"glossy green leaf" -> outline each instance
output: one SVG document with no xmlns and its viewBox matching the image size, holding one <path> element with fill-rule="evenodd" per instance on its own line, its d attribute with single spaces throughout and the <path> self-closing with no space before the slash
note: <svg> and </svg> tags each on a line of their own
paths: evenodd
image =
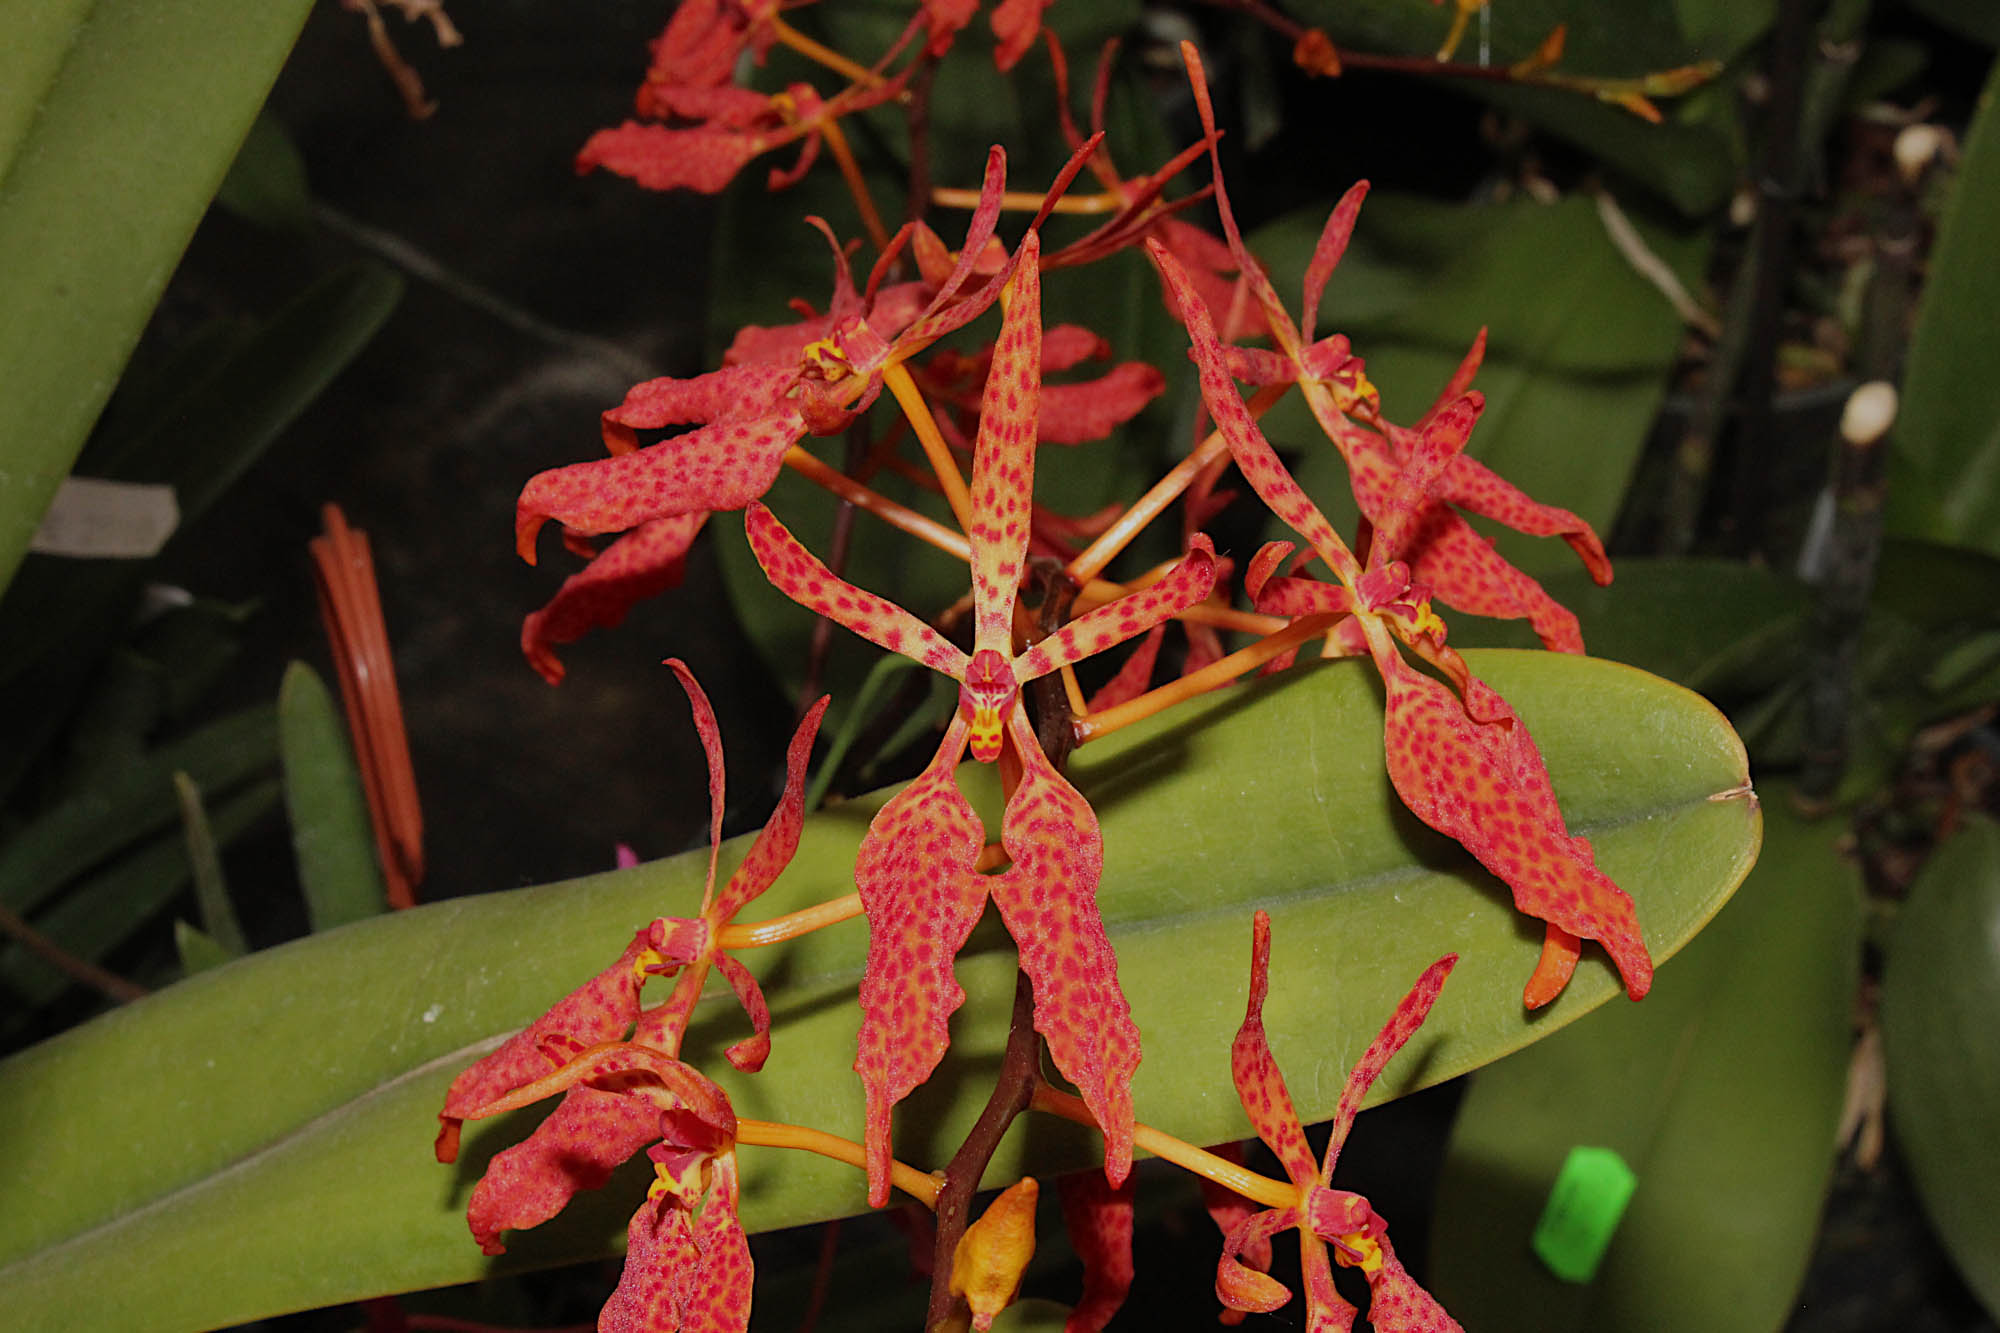
<svg viewBox="0 0 2000 1333">
<path fill-rule="evenodd" d="M 1991 374 L 1992 349 L 2000 339 L 2000 269 L 1991 262 L 1991 243 L 2000 223 L 2000 69 L 1990 76 L 1965 140 L 1956 183 L 1941 222 L 1909 350 L 1900 411 L 1894 431 L 1887 517 L 1892 532 L 1967 546 L 2000 555 L 2000 379 Z"/>
<path fill-rule="evenodd" d="M 0 1123 L 7 1193 L 38 1198 L 37 1208 L 0 1212 L 0 1301 L 38 1326 L 87 1291 L 101 1320 L 134 1328 L 183 1329 L 612 1251 L 640 1191 L 615 1183 L 486 1262 L 467 1238 L 459 1209 L 486 1159 L 522 1134 L 531 1116 L 471 1127 L 457 1167 L 429 1164 L 435 1111 L 453 1073 L 613 957 L 638 922 L 697 903 L 706 857 L 696 852 L 621 873 L 418 908 L 252 954 L 0 1064 Z M 1098 897 L 1147 1048 L 1134 1088 L 1141 1116 L 1200 1143 L 1248 1131 L 1227 1080 L 1228 1048 L 1245 1003 L 1252 909 L 1273 912 L 1276 946 L 1266 1023 L 1306 1116 L 1329 1114 L 1350 1066 L 1421 968 L 1449 949 L 1464 956 L 1420 1039 L 1377 1089 L 1382 1099 L 1459 1074 L 1566 1024 L 1615 994 L 1613 969 L 1593 948 L 1560 1001 L 1529 1019 L 1519 995 L 1540 949 L 1540 925 L 1515 915 L 1502 888 L 1400 810 L 1382 773 L 1380 690 L 1364 664 L 1348 661 L 1213 695 L 1085 750 L 1073 772 L 1101 816 L 1108 861 Z M 1494 652 L 1471 660 L 1536 728 L 1571 824 L 1633 895 L 1654 956 L 1674 954 L 1724 902 L 1755 856 L 1760 822 L 1735 734 L 1699 697 L 1625 667 L 1561 655 Z M 859 1134 L 862 1102 L 851 1065 L 865 924 L 856 920 L 749 958 L 774 1003 L 776 1050 L 762 1075 L 739 1077 L 717 1057 L 744 1022 L 733 1000 L 717 993 L 700 1010 L 688 1056 L 723 1079 L 739 1113 Z M 975 932 L 957 971 L 971 998 L 954 1021 L 954 1056 L 898 1116 L 898 1156 L 941 1162 L 975 1116 L 1004 1033 L 1015 955 L 992 920 Z M 792 1154 L 745 1151 L 744 1218 L 759 1229 L 859 1211 L 863 1185 L 853 1169 Z M 846 891 L 855 848 L 878 796 L 812 817 L 791 868 L 753 911 L 773 914 Z M 1086 1165 L 1101 1151 L 1082 1130 L 1038 1121 L 1003 1146 L 992 1180 Z M 97 1094 L 111 1069 L 147 1094 L 146 1115 Z M 994 775 L 969 765 L 964 778 L 992 817 Z"/>
<path fill-rule="evenodd" d="M 1363 208 L 1355 242 L 1327 289 L 1325 325 L 1349 335 L 1392 420 L 1413 421 L 1429 408 L 1484 322 L 1489 326 L 1488 353 L 1475 383 L 1488 400 L 1468 451 L 1539 501 L 1571 509 L 1604 532 L 1620 504 L 1659 403 L 1681 339 L 1681 321 L 1661 294 L 1638 276 L 1613 246 L 1591 200 L 1573 197 L 1551 207 L 1527 202 L 1481 208 L 1448 208 L 1414 198 L 1372 195 Z M 1351 532 L 1354 509 L 1345 467 L 1300 402 L 1290 398 L 1265 419 L 1274 444 L 1299 451 L 1298 478 L 1342 530 Z M 1296 213 L 1254 234 L 1250 246 L 1272 266 L 1279 291 L 1295 302 L 1299 280 L 1326 213 L 1318 207 Z M 1575 556 L 1560 541 L 1531 539 L 1499 531 L 1500 550 L 1532 574 L 1575 568 Z M 1685 274 L 1699 267 L 1701 240 L 1641 226 L 1657 253 Z"/>
<path fill-rule="evenodd" d="M 1799 821 L 1782 789 L 1766 790 L 1766 841 L 1757 867 L 1742 892 L 1710 927 L 1659 974 L 1642 1006 L 1610 1006 L 1546 1042 L 1479 1072 L 1461 1109 L 1440 1185 L 1430 1246 L 1432 1289 L 1465 1327 L 1489 1333 L 1616 1329 L 1623 1333 L 1699 1329 L 1707 1333 L 1772 1333 L 1785 1323 L 1809 1256 L 1835 1159 L 1834 1138 L 1846 1082 L 1861 927 L 1858 875 L 1833 849 L 1838 827 Z M 1593 1282 L 1576 1286 L 1556 1279 L 1527 1245 L 1565 1155 L 1575 1146 L 1610 1147 L 1637 1173 L 1638 1187 Z"/>
<path fill-rule="evenodd" d="M 2000 1315 L 2000 1215 L 1993 1206 L 2000 1193 L 2000 1144 L 1993 1131 L 2000 1118 L 2000 990 L 2000 825 L 1976 814 L 1940 846 L 1913 886 L 1891 943 L 1880 1006 L 1892 1126 L 1931 1219 L 1959 1269 L 1990 1312 Z"/>
<path fill-rule="evenodd" d="M 0 437 L 9 441 L 7 465 L 0 473 L 0 588 L 10 580 L 55 489 L 65 477 L 189 237 L 236 152 L 309 9 L 307 0 L 280 0 L 252 5 L 206 0 L 163 6 L 139 0 L 68 0 L 10 17 L 8 42 L 0 49 L 0 251 L 0 386 Z"/>
<path fill-rule="evenodd" d="M 388 906 L 362 781 L 354 761 L 344 723 L 326 686 L 310 666 L 296 661 L 286 669 L 278 701 L 278 739 L 293 846 L 311 929 L 323 930 L 382 913 Z"/>
</svg>

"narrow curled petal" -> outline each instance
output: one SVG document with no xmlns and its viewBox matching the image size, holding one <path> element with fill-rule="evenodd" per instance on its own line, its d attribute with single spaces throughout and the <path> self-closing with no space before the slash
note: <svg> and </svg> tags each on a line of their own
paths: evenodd
<svg viewBox="0 0 2000 1333">
<path fill-rule="evenodd" d="M 1319 1171 L 1281 1072 L 1270 1049 L 1260 1013 L 1267 995 L 1271 939 L 1269 915 L 1260 909 L 1254 916 L 1252 964 L 1246 1015 L 1231 1046 L 1231 1075 L 1242 1104 L 1259 1136 L 1274 1152 L 1295 1184 L 1304 1185 L 1316 1180 Z"/>
<path fill-rule="evenodd" d="M 1152 677 L 1165 636 L 1165 624 L 1153 627 L 1113 677 L 1088 698 L 1087 712 L 1102 711 L 1143 695 L 1150 687 Z"/>
<path fill-rule="evenodd" d="M 1312 339 L 1316 333 L 1318 307 L 1327 282 L 1343 257 L 1355 226 L 1362 203 L 1369 189 L 1369 183 L 1365 180 L 1354 183 L 1343 195 L 1327 218 L 1305 272 L 1300 330 L 1306 339 Z"/>
<path fill-rule="evenodd" d="M 1054 1064 L 1077 1088 L 1105 1136 L 1105 1175 L 1114 1186 L 1124 1180 L 1130 1168 L 1134 1126 L 1130 1082 L 1140 1058 L 1139 1033 L 1117 979 L 1116 961 L 1094 899 L 1104 855 L 1098 822 L 1089 804 L 1049 763 L 1037 744 L 1023 708 L 1017 703 L 1007 723 L 1023 773 L 1003 817 L 1003 842 L 1013 865 L 991 878 L 992 893 L 1033 987 L 1035 1028 L 1046 1038 Z"/>
<path fill-rule="evenodd" d="M 632 386 L 618 406 L 602 413 L 601 428 L 608 449 L 615 454 L 637 446 L 636 432 L 692 423 L 711 424 L 756 418 L 776 410 L 784 390 L 796 376 L 796 364 L 760 363 L 728 366 L 690 378 L 661 377 Z"/>
<path fill-rule="evenodd" d="M 1013 612 L 1028 544 L 1040 386 L 1041 312 L 1038 234 L 1031 231 L 1023 238 L 1006 315 L 986 380 L 975 447 L 971 487 L 972 519 L 969 529 L 975 620 L 975 651 L 989 649 L 1011 657 Z"/>
<path fill-rule="evenodd" d="M 1372 1296 L 1367 1316 L 1377 1333 L 1463 1333 L 1462 1326 L 1448 1314 L 1438 1302 L 1410 1276 L 1394 1253 L 1387 1236 L 1376 1238 L 1381 1250 L 1381 1266 L 1365 1271 Z"/>
<path fill-rule="evenodd" d="M 1148 253 L 1169 290 L 1176 294 L 1190 335 L 1204 401 L 1246 480 L 1276 515 L 1301 534 L 1334 571 L 1356 571 L 1353 557 L 1326 518 L 1294 480 L 1244 404 L 1227 367 L 1225 355 L 1207 313 L 1196 298 L 1182 267 L 1161 245 L 1149 239 Z"/>
<path fill-rule="evenodd" d="M 507 1148 L 492 1159 L 468 1200 L 467 1219 L 472 1235 L 486 1255 L 504 1253 L 503 1232 L 533 1227 L 557 1215 L 576 1193 L 601 1187 L 615 1169 L 660 1135 L 660 1112 L 647 1102 L 587 1087 L 574 1087 L 526 1140 Z"/>
<path fill-rule="evenodd" d="M 1058 1193 L 1070 1243 L 1082 1264 L 1084 1289 L 1064 1324 L 1064 1333 L 1100 1333 L 1124 1303 L 1136 1273 L 1132 1252 L 1135 1182 L 1129 1178 L 1121 1186 L 1111 1187 L 1099 1171 L 1071 1173 L 1058 1178 Z"/>
<path fill-rule="evenodd" d="M 1535 536 L 1559 536 L 1575 550 L 1596 583 L 1607 586 L 1612 580 L 1611 565 L 1601 542 L 1589 524 L 1571 511 L 1538 503 L 1473 458 L 1458 458 L 1446 472 L 1438 490 L 1442 499 L 1456 507 L 1488 517 L 1524 534 Z"/>
<path fill-rule="evenodd" d="M 726 954 L 718 952 L 715 956 L 715 965 L 729 983 L 751 1020 L 753 1034 L 728 1047 L 724 1055 L 733 1066 L 745 1072 L 758 1072 L 767 1060 L 771 1049 L 771 1015 L 766 1000 L 756 980 L 740 962 Z"/>
<path fill-rule="evenodd" d="M 544 471 L 529 480 L 517 502 L 516 544 L 523 559 L 534 563 L 535 538 L 543 523 L 554 518 L 573 531 L 592 534 L 627 530 L 654 519 L 703 511 L 740 509 L 765 493 L 776 478 L 787 450 L 806 432 L 803 420 L 796 412 L 785 408 L 765 417 L 706 426 L 633 452 Z"/>
<path fill-rule="evenodd" d="M 1024 683 L 1140 635 L 1208 597 L 1214 586 L 1217 571 L 1212 545 L 1205 535 L 1195 534 L 1188 554 L 1167 574 L 1146 587 L 1090 611 L 1024 650 L 1014 661 L 1015 678 Z"/>
<path fill-rule="evenodd" d="M 1356 1309 L 1339 1295 L 1334 1283 L 1325 1245 L 1317 1235 L 1302 1227 L 1299 1233 L 1303 1282 L 1306 1290 L 1307 1316 L 1306 1333 L 1351 1333 Z"/>
<path fill-rule="evenodd" d="M 1219 1230 L 1226 1236 L 1240 1223 L 1259 1210 L 1258 1205 L 1204 1175 L 1199 1180 L 1204 1208 Z M 1247 1245 L 1237 1255 L 1238 1260 L 1258 1270 L 1268 1272 L 1273 1259 L 1272 1247 L 1267 1235 Z M 1246 1164 L 1245 1141 L 1232 1141 L 1210 1146 L 1208 1150 L 1211 1154 L 1240 1166 Z"/>
<path fill-rule="evenodd" d="M 795 853 L 804 819 L 804 796 L 806 775 L 818 729 L 831 698 L 823 695 L 802 717 L 788 748 L 786 783 L 777 806 L 746 857 L 713 903 L 712 918 L 717 924 L 726 923 L 774 882 Z"/>
<path fill-rule="evenodd" d="M 587 567 L 568 578 L 548 604 L 524 619 L 520 641 L 525 658 L 551 686 L 563 681 L 565 669 L 554 648 L 575 642 L 592 629 L 617 627 L 635 604 L 679 585 L 688 551 L 708 516 L 704 511 L 644 522 L 595 556 Z"/>
<path fill-rule="evenodd" d="M 600 1333 L 742 1333 L 749 1328 L 754 1273 L 747 1238 L 737 1213 L 739 1189 L 733 1151 L 711 1158 L 707 1196 L 695 1213 L 669 1192 L 648 1199 L 635 1214 L 628 1229 L 628 1252 L 620 1285 L 599 1316 Z"/>
<path fill-rule="evenodd" d="M 725 804 L 725 766 L 718 724 L 706 693 L 685 663 L 677 658 L 669 658 L 663 663 L 675 674 L 688 698 L 694 723 L 706 755 L 711 813 L 710 825 L 711 845 L 702 904 L 704 915 L 712 901 Z"/>
<path fill-rule="evenodd" d="M 1427 425 L 1414 432 L 1390 425 L 1389 429 L 1400 445 L 1401 466 L 1386 503 L 1379 513 L 1369 515 L 1376 532 L 1368 555 L 1371 568 L 1406 557 L 1413 539 L 1423 525 L 1426 513 L 1436 505 L 1435 495 L 1443 473 L 1462 454 L 1485 399 L 1475 391 L 1453 401 L 1427 419 Z"/>
<path fill-rule="evenodd" d="M 1227 1233 L 1218 1265 L 1215 1290 L 1218 1300 L 1229 1309 L 1254 1313 L 1268 1313 L 1281 1308 L 1290 1300 L 1290 1290 L 1266 1272 L 1240 1264 L 1236 1256 L 1261 1245 L 1268 1251 L 1270 1238 L 1279 1232 L 1299 1226 L 1304 1217 L 1296 1206 L 1262 1211 L 1246 1217 Z"/>
<path fill-rule="evenodd" d="M 1410 668 L 1386 642 L 1373 653 L 1388 690 L 1385 744 L 1389 775 L 1404 803 L 1426 824 L 1456 839 L 1511 888 L 1517 908 L 1577 936 L 1600 941 L 1617 965 L 1631 998 L 1640 999 L 1650 986 L 1652 970 L 1631 899 L 1596 866 L 1589 840 L 1569 835 L 1541 756 L 1526 728 L 1505 701 L 1474 677 L 1463 705 L 1445 686 Z"/>
<path fill-rule="evenodd" d="M 898 652 L 955 679 L 964 679 L 969 656 L 915 616 L 892 602 L 847 583 L 831 573 L 761 504 L 751 503 L 745 511 L 745 524 L 752 550 L 768 579 L 780 590 L 795 601 L 891 651 Z"/>
<path fill-rule="evenodd" d="M 876 814 L 856 860 L 856 882 L 869 923 L 868 957 L 858 996 L 862 1015 L 855 1066 L 863 1081 L 867 1104 L 865 1133 L 871 1206 L 885 1206 L 889 1192 L 891 1108 L 933 1072 L 948 1045 L 948 1019 L 965 997 L 952 972 L 953 959 L 983 909 L 987 886 L 974 868 L 984 843 L 983 826 L 955 783 L 955 767 L 966 746 L 967 723 L 955 717 L 931 766 Z"/>
<path fill-rule="evenodd" d="M 1368 1090 L 1388 1064 L 1424 1022 L 1457 960 L 1457 954 L 1448 954 L 1430 965 L 1399 1003 L 1395 1011 L 1349 1074 L 1331 1125 L 1331 1134 L 1319 1180 L 1322 1186 L 1329 1182 L 1336 1159 Z"/>
</svg>

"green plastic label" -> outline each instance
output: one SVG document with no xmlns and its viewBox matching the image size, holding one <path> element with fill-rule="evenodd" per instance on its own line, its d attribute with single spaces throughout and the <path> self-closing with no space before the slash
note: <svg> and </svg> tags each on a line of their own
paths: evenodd
<svg viewBox="0 0 2000 1333">
<path fill-rule="evenodd" d="M 1594 1277 L 1636 1187 L 1637 1178 L 1618 1153 L 1606 1147 L 1572 1147 L 1553 1185 L 1530 1242 L 1534 1252 L 1555 1276 L 1570 1283 L 1587 1283 Z"/>
</svg>

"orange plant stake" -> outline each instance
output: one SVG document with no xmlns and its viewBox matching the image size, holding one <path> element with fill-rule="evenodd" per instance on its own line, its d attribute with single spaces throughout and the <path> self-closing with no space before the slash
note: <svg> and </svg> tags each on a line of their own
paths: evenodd
<svg viewBox="0 0 2000 1333">
<path fill-rule="evenodd" d="M 344 707 L 361 774 L 390 907 L 401 910 L 416 904 L 415 887 L 423 878 L 422 817 L 367 534 L 349 526 L 337 504 L 323 506 L 324 533 L 310 541 L 319 607 L 333 655 Z"/>
</svg>

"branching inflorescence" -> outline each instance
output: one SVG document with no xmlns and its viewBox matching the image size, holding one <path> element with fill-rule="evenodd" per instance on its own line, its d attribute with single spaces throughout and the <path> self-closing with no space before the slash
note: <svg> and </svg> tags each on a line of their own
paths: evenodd
<svg viewBox="0 0 2000 1333">
<path fill-rule="evenodd" d="M 673 584 L 709 513 L 742 509 L 753 554 L 773 586 L 825 618 L 957 681 L 960 701 L 928 766 L 876 814 L 857 856 L 854 894 L 751 929 L 732 919 L 782 872 L 797 844 L 821 699 L 797 728 L 780 806 L 743 865 L 717 893 L 714 854 L 697 914 L 651 922 L 606 970 L 456 1080 L 442 1111 L 437 1156 L 454 1159 L 462 1123 L 563 1094 L 531 1138 L 495 1157 L 469 1202 L 472 1233 L 489 1254 L 645 1149 L 656 1181 L 632 1220 L 625 1276 L 600 1325 L 613 1330 L 744 1329 L 750 1316 L 750 1253 L 736 1212 L 739 1145 L 805 1148 L 863 1166 L 876 1207 L 896 1188 L 932 1205 L 947 1182 L 892 1158 L 892 1109 L 939 1066 L 961 1001 L 953 962 L 990 896 L 1014 940 L 1032 992 L 1032 1027 L 1075 1095 L 1030 1076 L 1021 1103 L 1102 1131 L 1103 1175 L 1065 1180 L 1062 1198 L 1088 1277 L 1071 1329 L 1103 1327 L 1131 1282 L 1131 1157 L 1139 1147 L 1202 1174 L 1226 1233 L 1215 1289 L 1228 1312 L 1276 1310 L 1290 1294 L 1265 1272 L 1274 1233 L 1298 1230 L 1311 1328 L 1348 1328 L 1355 1312 L 1333 1289 L 1328 1257 L 1367 1276 L 1376 1329 L 1457 1328 L 1402 1268 L 1367 1200 L 1329 1186 L 1333 1164 L 1366 1089 L 1423 1021 L 1455 959 L 1427 969 L 1347 1081 L 1323 1164 L 1314 1161 L 1263 1032 L 1271 930 L 1257 913 L 1247 1014 L 1229 1061 L 1245 1110 L 1288 1177 L 1275 1181 L 1140 1123 L 1130 1089 L 1142 1047 L 1095 898 L 1104 852 L 1097 816 L 1061 770 L 1069 749 L 1253 672 L 1280 670 L 1316 641 L 1323 656 L 1368 656 L 1385 683 L 1384 756 L 1394 788 L 1416 817 L 1466 846 L 1547 930 L 1525 1004 L 1545 1005 L 1564 988 L 1584 940 L 1599 941 L 1638 1000 L 1653 971 L 1632 904 L 1567 827 L 1527 726 L 1451 647 L 1435 606 L 1527 621 L 1552 651 L 1581 652 L 1577 620 L 1466 525 L 1463 510 L 1570 544 L 1599 583 L 1611 574 L 1597 535 L 1576 515 L 1537 503 L 1464 454 L 1484 403 L 1473 383 L 1484 333 L 1426 414 L 1407 427 L 1390 421 L 1347 338 L 1317 335 L 1320 297 L 1351 236 L 1366 184 L 1339 200 L 1312 255 L 1296 322 L 1242 237 L 1221 175 L 1216 122 L 1199 56 L 1182 48 L 1204 133 L 1151 175 L 1123 177 L 1101 132 L 1106 81 L 1098 80 L 1090 138 L 1071 124 L 1063 52 L 1048 36 L 1072 156 L 1044 193 L 1009 193 L 1005 151 L 993 146 L 979 190 L 938 189 L 932 202 L 972 210 L 957 248 L 920 220 L 887 234 L 839 123 L 868 109 L 904 104 L 974 14 L 968 0 L 925 0 L 896 44 L 871 66 L 827 50 L 786 23 L 773 3 L 685 0 L 656 44 L 634 121 L 592 137 L 578 159 L 656 189 L 720 190 L 758 155 L 799 142 L 797 164 L 770 174 L 773 189 L 802 176 L 825 144 L 849 185 L 878 257 L 858 288 L 833 228 L 809 218 L 832 247 L 833 291 L 824 311 L 798 301 L 794 322 L 740 329 L 717 370 L 638 384 L 602 418 L 607 457 L 540 473 L 520 493 L 516 541 L 530 562 L 546 522 L 591 562 L 523 625 L 525 655 L 553 683 L 564 672 L 555 650 Z M 860 1144 L 811 1128 L 737 1119 L 723 1090 L 679 1057 L 689 1016 L 711 969 L 722 972 L 752 1021 L 726 1058 L 755 1072 L 771 1053 L 769 1012 L 756 980 L 732 954 L 860 914 L 870 930 L 856 1064 L 866 1103 Z M 1165 387 L 1156 368 L 1126 362 L 1083 387 L 1043 379 L 1112 352 L 1090 329 L 1042 322 L 1044 278 L 1134 248 L 1156 268 L 1165 310 L 1185 328 L 1211 431 L 1144 497 L 1084 522 L 1036 503 L 1036 447 L 1101 441 Z M 847 581 L 792 535 L 762 499 L 786 467 L 969 566 L 970 646 L 917 613 Z M 957 1241 L 949 1292 L 978 1327 L 1009 1299 L 1032 1244 L 1032 1181 Z M 1363 528 L 1349 545 L 1278 457 L 1257 417 L 1294 389 L 1346 465 Z M 1239 571 L 1248 606 L 1230 605 L 1227 562 L 1200 529 L 1227 500 L 1215 482 L 1232 462 L 1256 497 L 1306 544 L 1270 543 Z M 1179 500 L 1182 557 L 1125 585 L 1102 577 L 1112 559 Z M 732 80 L 781 42 L 831 70 L 841 86 L 756 93 Z M 803 442 L 848 431 L 887 390 L 902 417 L 880 446 L 836 469 Z M 997 65 L 1007 70 L 1032 47 L 1046 0 L 1004 0 L 991 15 Z M 995 841 L 956 784 L 966 752 L 1000 768 L 1006 803 Z M 723 778 L 717 724 L 693 675 L 674 661 L 709 757 L 713 842 L 720 842 Z M 869 485 L 884 468 L 917 475 L 945 498 L 957 528 L 907 508 Z M 1139 647 L 1088 703 L 1073 665 L 1135 639 Z M 1188 628 L 1191 648 L 1179 679 L 1149 689 L 1167 622 Z M 1042 226 L 1057 212 L 1105 215 L 1084 238 L 1044 253 Z M 999 304 L 998 339 L 969 353 L 938 346 Z M 1207 154 L 1213 183 L 1168 201 L 1167 186 Z M 1030 708 L 1024 685 L 1056 678 L 1068 708 Z M 1220 237 L 1180 216 L 1212 194 Z M 1003 214 L 1033 214 L 1011 247 L 999 237 Z M 673 980 L 667 1000 L 641 1005 L 651 979 Z M 1101 193 L 1066 193 L 1087 168 Z M 922 462 L 895 456 L 905 429 Z M 1230 652 L 1221 633 L 1253 636 Z"/>
</svg>

